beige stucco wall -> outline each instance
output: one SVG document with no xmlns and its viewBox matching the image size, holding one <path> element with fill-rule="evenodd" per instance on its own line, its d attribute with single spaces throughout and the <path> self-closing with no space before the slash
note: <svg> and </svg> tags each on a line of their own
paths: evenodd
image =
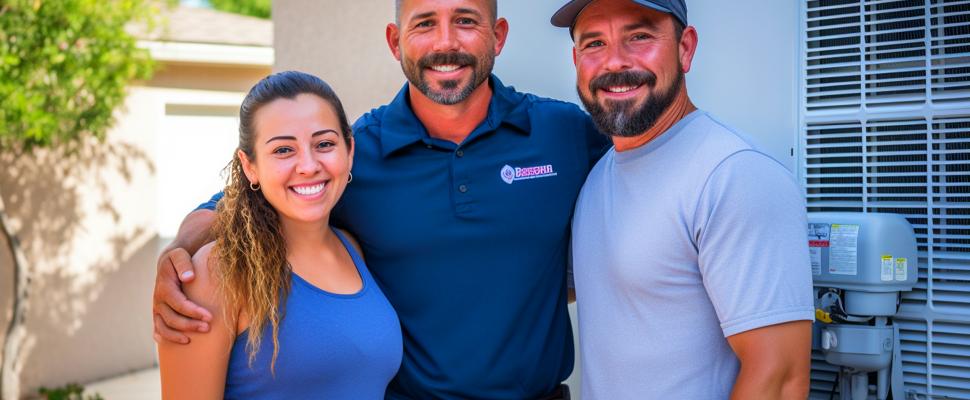
<svg viewBox="0 0 970 400">
<path fill-rule="evenodd" d="M 151 280 L 150 260 L 156 251 L 148 210 L 153 206 L 151 149 L 148 135 L 139 135 L 136 130 L 122 128 L 111 134 L 105 143 L 85 142 L 75 154 L 59 150 L 42 150 L 28 156 L 0 155 L 0 187 L 23 249 L 30 272 L 29 309 L 26 318 L 27 333 L 20 359 L 22 388 L 31 390 L 40 385 L 57 385 L 74 381 L 82 382 L 100 375 L 145 366 L 152 363 L 147 294 Z"/>
<path fill-rule="evenodd" d="M 148 86 L 154 88 L 172 88 L 192 90 L 201 90 L 214 92 L 245 93 L 259 80 L 271 73 L 270 67 L 257 67 L 225 66 L 217 67 L 195 64 L 165 64 L 156 72 Z"/>
<path fill-rule="evenodd" d="M 154 365 L 156 361 L 151 332 L 150 302 L 156 259 L 161 246 L 156 217 L 158 192 L 155 148 L 166 103 L 237 105 L 250 86 L 270 72 L 270 67 L 212 67 L 184 65 L 163 65 L 153 80 L 131 88 L 124 107 L 117 112 L 117 122 L 103 143 L 88 140 L 74 154 L 58 150 L 41 150 L 30 156 L 0 155 L 0 190 L 23 247 L 31 273 L 30 308 L 26 319 L 28 332 L 21 364 L 22 394 L 35 393 L 38 386 L 57 386 L 72 382 L 86 382 Z M 9 257 L 3 245 L 0 250 L 1 317 L 7 318 L 9 307 Z"/>
<path fill-rule="evenodd" d="M 362 114 L 377 106 L 389 102 L 405 81 L 399 65 L 390 53 L 385 38 L 385 26 L 394 19 L 393 0 L 292 0 L 273 2 L 274 34 L 274 47 L 276 54 L 274 70 L 300 70 L 318 75 L 333 86 L 344 105 L 349 118 L 353 121 Z"/>
</svg>

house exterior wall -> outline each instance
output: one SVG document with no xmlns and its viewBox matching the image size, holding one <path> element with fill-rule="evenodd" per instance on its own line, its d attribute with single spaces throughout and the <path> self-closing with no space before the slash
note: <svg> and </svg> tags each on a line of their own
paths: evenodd
<svg viewBox="0 0 970 400">
<path fill-rule="evenodd" d="M 55 387 L 72 382 L 86 382 L 156 365 L 150 309 L 157 254 L 170 238 L 163 237 L 159 212 L 172 195 L 186 194 L 182 185 L 159 183 L 160 165 L 175 166 L 176 170 L 165 172 L 175 176 L 192 176 L 197 164 L 181 152 L 171 151 L 162 154 L 158 151 L 167 111 L 174 105 L 191 114 L 206 115 L 236 110 L 247 90 L 270 71 L 269 66 L 243 68 L 220 66 L 162 64 L 153 80 L 134 85 L 104 142 L 86 141 L 74 155 L 55 150 L 41 150 L 29 156 L 0 155 L 0 190 L 31 270 L 30 308 L 26 316 L 27 337 L 20 361 L 21 395 L 34 394 L 39 386 Z M 5 246 L 0 248 L 0 284 L 3 290 L 0 302 L 5 313 L 9 310 L 8 277 L 12 277 L 12 264 Z M 189 148 L 197 143 L 187 136 L 187 141 L 169 149 Z M 206 188 L 207 194 L 187 193 L 200 201 L 213 192 Z M 164 162 L 181 157 L 182 163 Z M 5 323 L 10 315 L 0 314 Z"/>
<path fill-rule="evenodd" d="M 699 43 L 692 69 L 687 78 L 691 96 L 698 106 L 711 112 L 726 123 L 746 132 L 765 150 L 791 170 L 795 169 L 797 151 L 793 151 L 798 135 L 798 88 L 799 15 L 798 1 L 747 0 L 726 2 L 713 0 L 688 0 L 690 24 L 697 26 Z"/>
<path fill-rule="evenodd" d="M 389 101 L 405 81 L 399 65 L 390 54 L 385 38 L 385 26 L 394 19 L 393 1 L 384 0 L 341 1 L 337 0 L 292 0 L 273 2 L 273 21 L 286 21 L 274 24 L 274 48 L 276 52 L 275 70 L 300 70 L 318 75 L 332 86 L 341 99 L 349 118 L 353 120 L 374 107 Z"/>
</svg>

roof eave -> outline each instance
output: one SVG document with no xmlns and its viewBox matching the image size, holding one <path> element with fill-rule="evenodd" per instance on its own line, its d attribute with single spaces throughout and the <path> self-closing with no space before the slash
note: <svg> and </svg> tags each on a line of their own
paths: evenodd
<svg viewBox="0 0 970 400">
<path fill-rule="evenodd" d="M 275 59 L 275 53 L 273 47 L 198 43 L 154 41 L 141 39 L 138 43 L 139 47 L 148 49 L 153 59 L 163 62 L 175 63 L 262 67 L 272 67 Z"/>
</svg>

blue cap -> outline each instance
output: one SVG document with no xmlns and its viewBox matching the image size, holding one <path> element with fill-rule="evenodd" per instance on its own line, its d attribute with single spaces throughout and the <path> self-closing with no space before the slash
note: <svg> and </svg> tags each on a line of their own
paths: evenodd
<svg viewBox="0 0 970 400">
<path fill-rule="evenodd" d="M 554 26 L 561 27 L 568 27 L 571 31 L 579 14 L 594 0 L 572 0 L 560 8 L 551 18 L 551 22 Z M 630 0 L 637 4 L 670 14 L 680 21 L 686 28 L 687 24 L 687 8 L 684 0 Z"/>
</svg>

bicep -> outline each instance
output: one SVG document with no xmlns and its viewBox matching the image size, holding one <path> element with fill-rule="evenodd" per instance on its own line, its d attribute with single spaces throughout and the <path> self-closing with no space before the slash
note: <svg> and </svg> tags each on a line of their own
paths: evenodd
<svg viewBox="0 0 970 400">
<path fill-rule="evenodd" d="M 227 323 L 226 315 L 217 291 L 217 287 L 207 264 L 208 255 L 212 245 L 203 248 L 193 259 L 198 274 L 196 281 L 185 285 L 185 291 L 189 299 L 212 311 L 213 318 L 210 333 L 186 332 L 191 342 L 187 345 L 175 344 L 163 340 L 158 346 L 159 359 L 163 398 L 168 399 L 203 399 L 222 398 L 224 391 L 230 353 L 235 335 L 234 325 Z"/>
<path fill-rule="evenodd" d="M 761 371 L 766 374 L 785 372 L 789 375 L 797 375 L 805 373 L 810 369 L 811 329 L 811 321 L 804 320 L 783 323 L 767 326 L 746 331 L 728 337 L 727 341 L 741 362 L 742 368 L 751 371 Z"/>
</svg>

